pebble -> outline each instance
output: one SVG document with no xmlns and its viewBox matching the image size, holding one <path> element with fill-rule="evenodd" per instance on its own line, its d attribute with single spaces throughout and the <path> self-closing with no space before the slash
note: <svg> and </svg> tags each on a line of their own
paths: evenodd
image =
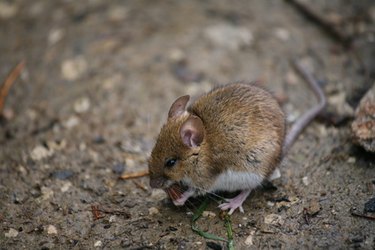
<svg viewBox="0 0 375 250">
<path fill-rule="evenodd" d="M 13 238 L 18 236 L 18 231 L 12 228 L 10 228 L 8 232 L 5 233 L 5 237 L 9 238 Z"/>
<path fill-rule="evenodd" d="M 207 218 L 212 218 L 216 217 L 216 214 L 214 212 L 210 211 L 203 211 L 202 216 L 206 218 L 209 217 Z"/>
<path fill-rule="evenodd" d="M 71 59 L 65 60 L 62 64 L 61 69 L 62 77 L 66 80 L 73 81 L 78 79 L 87 71 L 88 67 L 87 61 L 85 60 L 83 56 L 75 56 L 77 57 Z"/>
<path fill-rule="evenodd" d="M 58 235 L 56 234 L 58 233 L 56 227 L 53 225 L 49 225 L 47 229 L 47 234 L 51 235 L 52 234 Z"/>
<path fill-rule="evenodd" d="M 98 240 L 100 241 L 96 241 L 94 244 L 94 247 L 101 247 L 103 245 L 102 241 Z"/>
<path fill-rule="evenodd" d="M 60 180 L 65 180 L 71 178 L 74 174 L 74 172 L 70 170 L 66 170 L 64 169 L 62 170 L 57 170 L 55 171 L 51 174 L 52 176 L 53 177 Z"/>
<path fill-rule="evenodd" d="M 0 4 L 0 18 L 3 19 L 9 19 L 16 15 L 18 11 L 18 7 L 14 1 L 12 4 L 12 1 L 1 1 Z"/>
<path fill-rule="evenodd" d="M 280 226 L 284 224 L 284 220 L 280 215 L 274 214 L 271 214 L 267 215 L 264 219 L 264 223 L 267 224 L 276 225 L 280 225 Z"/>
<path fill-rule="evenodd" d="M 219 24 L 206 28 L 205 33 L 206 38 L 215 46 L 224 48 L 230 50 L 238 50 L 243 47 L 248 46 L 252 43 L 253 39 L 253 35 L 247 28 L 243 27 L 239 27 L 227 24 Z"/>
<path fill-rule="evenodd" d="M 302 178 L 302 183 L 306 186 L 310 185 L 309 184 L 309 180 L 307 176 L 306 176 Z"/>
<path fill-rule="evenodd" d="M 62 193 L 63 193 L 67 192 L 72 185 L 72 183 L 68 181 L 64 182 L 64 183 L 60 189 Z"/>
<path fill-rule="evenodd" d="M 245 239 L 245 242 L 244 242 L 246 246 L 250 246 L 254 244 L 253 241 L 253 237 L 255 233 L 255 231 L 251 231 L 249 236 Z"/>
<path fill-rule="evenodd" d="M 111 215 L 109 218 L 109 222 L 111 223 L 116 222 L 116 215 Z"/>
<path fill-rule="evenodd" d="M 47 200 L 52 197 L 54 193 L 52 189 L 47 187 L 43 187 L 45 186 L 41 187 L 41 191 L 42 195 L 41 199 L 43 200 Z"/>
<path fill-rule="evenodd" d="M 310 216 L 314 216 L 321 210 L 321 206 L 318 200 L 316 199 L 312 199 L 309 203 L 309 205 L 307 209 L 307 211 Z"/>
<path fill-rule="evenodd" d="M 152 216 L 158 214 L 159 214 L 159 209 L 158 209 L 155 207 L 150 207 L 148 210 L 150 216 Z"/>
<path fill-rule="evenodd" d="M 90 107 L 90 102 L 89 98 L 85 97 L 82 97 L 75 101 L 74 106 L 74 110 L 75 112 L 81 114 L 79 113 L 84 113 L 88 111 Z"/>
<path fill-rule="evenodd" d="M 63 123 L 64 127 L 69 129 L 74 127 L 78 125 L 79 125 L 80 121 L 80 119 L 79 118 L 75 116 L 72 116 L 70 117 Z"/>
<path fill-rule="evenodd" d="M 360 145 L 366 150 L 370 152 L 375 152 L 375 84 L 364 96 L 361 100 L 355 112 L 355 119 L 351 126 L 354 137 L 354 142 Z"/>
<path fill-rule="evenodd" d="M 49 32 L 48 37 L 48 44 L 51 46 L 55 44 L 61 40 L 64 36 L 65 35 L 63 30 L 59 28 L 55 28 L 57 29 L 53 29 Z"/>
<path fill-rule="evenodd" d="M 167 194 L 165 193 L 166 192 L 160 189 L 153 189 L 151 194 L 151 198 L 156 201 L 160 201 L 166 198 L 167 198 Z"/>
<path fill-rule="evenodd" d="M 168 54 L 168 59 L 174 63 L 180 63 L 186 60 L 186 54 L 181 50 L 176 48 L 171 50 L 170 50 Z"/>
<path fill-rule="evenodd" d="M 112 167 L 112 172 L 117 175 L 121 175 L 125 170 L 125 165 L 122 163 L 115 163 Z"/>
<path fill-rule="evenodd" d="M 364 207 L 364 211 L 367 212 L 375 213 L 375 197 L 371 199 L 365 203 Z"/>
<path fill-rule="evenodd" d="M 45 147 L 41 145 L 38 145 L 32 150 L 30 156 L 34 161 L 38 161 L 53 155 L 53 150 L 50 150 Z"/>
<path fill-rule="evenodd" d="M 111 21 L 116 21 L 114 22 L 122 21 L 127 18 L 129 11 L 128 9 L 122 6 L 112 6 L 109 10 L 108 12 L 108 16 Z"/>
<path fill-rule="evenodd" d="M 281 28 L 276 28 L 274 31 L 274 35 L 280 40 L 284 42 L 288 41 L 290 38 L 290 33 L 287 29 Z"/>
</svg>

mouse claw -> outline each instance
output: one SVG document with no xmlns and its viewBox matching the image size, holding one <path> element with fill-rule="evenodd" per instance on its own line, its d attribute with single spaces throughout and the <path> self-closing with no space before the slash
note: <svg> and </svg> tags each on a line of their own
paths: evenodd
<svg viewBox="0 0 375 250">
<path fill-rule="evenodd" d="M 190 188 L 182 194 L 181 197 L 175 200 L 172 200 L 175 206 L 183 206 L 188 199 L 192 196 L 194 195 L 195 191 L 195 190 Z"/>
<path fill-rule="evenodd" d="M 238 208 L 241 213 L 244 213 L 244 210 L 242 206 L 243 202 L 245 201 L 247 197 L 250 193 L 250 190 L 243 190 L 240 194 L 235 197 L 231 199 L 226 199 L 226 202 L 223 203 L 219 205 L 219 208 L 222 210 L 229 210 L 228 214 L 230 215 Z"/>
</svg>

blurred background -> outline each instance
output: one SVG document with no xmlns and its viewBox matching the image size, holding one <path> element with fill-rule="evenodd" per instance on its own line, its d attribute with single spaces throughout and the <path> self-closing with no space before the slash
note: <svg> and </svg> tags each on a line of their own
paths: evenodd
<svg viewBox="0 0 375 250">
<path fill-rule="evenodd" d="M 225 247 L 225 243 L 206 240 L 191 232 L 189 214 L 194 208 L 174 208 L 162 192 L 149 189 L 147 177 L 131 180 L 118 180 L 120 174 L 146 170 L 148 157 L 160 128 L 166 119 L 169 106 L 181 94 L 199 95 L 216 85 L 237 81 L 258 81 L 273 93 L 286 112 L 288 125 L 293 123 L 303 112 L 316 103 L 315 97 L 290 62 L 297 58 L 317 77 L 329 100 L 327 110 L 304 133 L 282 166 L 282 178 L 275 183 L 278 188 L 275 192 L 259 191 L 245 203 L 245 214 L 236 213 L 232 218 L 237 248 L 296 248 L 357 247 L 370 248 L 375 246 L 375 229 L 369 220 L 355 217 L 349 212 L 353 207 L 363 211 L 364 205 L 374 196 L 375 182 L 374 157 L 356 144 L 351 127 L 359 101 L 374 84 L 375 62 L 375 7 L 372 1 L 339 0 L 335 1 L 290 0 L 280 1 L 108 1 L 100 0 L 80 1 L 60 0 L 52 1 L 0 0 L 0 83 L 4 84 L 12 72 L 16 79 L 8 82 L 9 91 L 1 91 L 0 160 L 0 245 L 10 248 L 57 248 L 200 249 Z M 214 213 L 200 226 L 224 237 L 225 233 L 215 203 L 208 208 Z M 93 205 L 101 211 L 100 219 L 93 216 Z M 19 72 L 12 70 L 19 64 Z M 278 220 L 265 220 L 271 217 Z"/>
</svg>

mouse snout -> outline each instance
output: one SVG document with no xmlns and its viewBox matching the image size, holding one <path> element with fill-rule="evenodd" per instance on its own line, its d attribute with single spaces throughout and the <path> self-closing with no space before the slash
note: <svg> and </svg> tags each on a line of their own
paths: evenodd
<svg viewBox="0 0 375 250">
<path fill-rule="evenodd" d="M 164 177 L 159 177 L 161 176 L 157 177 L 150 178 L 150 186 L 153 188 L 162 188 L 164 185 L 165 181 L 166 181 Z"/>
</svg>

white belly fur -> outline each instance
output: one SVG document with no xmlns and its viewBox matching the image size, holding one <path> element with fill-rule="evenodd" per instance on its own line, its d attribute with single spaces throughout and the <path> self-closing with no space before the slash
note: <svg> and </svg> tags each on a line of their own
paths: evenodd
<svg viewBox="0 0 375 250">
<path fill-rule="evenodd" d="M 240 190 L 249 189 L 253 189 L 259 186 L 262 182 L 264 178 L 261 176 L 253 173 L 245 172 L 240 172 L 229 170 L 224 173 L 220 174 L 214 183 L 210 190 L 211 192 L 216 191 L 228 191 L 230 192 Z"/>
</svg>

